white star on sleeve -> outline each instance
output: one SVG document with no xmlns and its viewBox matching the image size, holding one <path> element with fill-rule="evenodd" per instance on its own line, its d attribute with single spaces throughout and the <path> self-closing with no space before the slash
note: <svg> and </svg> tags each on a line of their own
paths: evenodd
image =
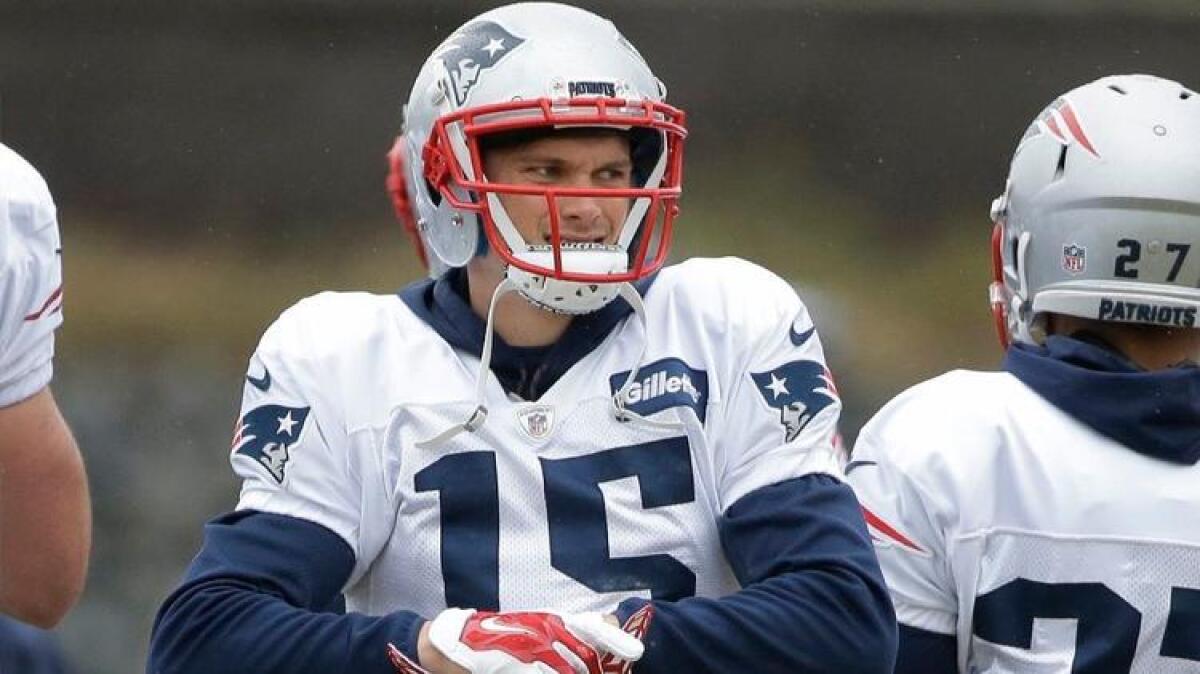
<svg viewBox="0 0 1200 674">
<path fill-rule="evenodd" d="M 775 373 L 771 373 L 771 383 L 767 385 L 767 388 L 771 390 L 775 400 L 781 395 L 791 394 L 786 387 L 787 378 L 778 378 Z"/>
<path fill-rule="evenodd" d="M 290 436 L 292 435 L 292 430 L 297 422 L 293 420 L 290 409 L 284 417 L 277 418 L 279 426 L 277 433 L 285 433 Z"/>
</svg>

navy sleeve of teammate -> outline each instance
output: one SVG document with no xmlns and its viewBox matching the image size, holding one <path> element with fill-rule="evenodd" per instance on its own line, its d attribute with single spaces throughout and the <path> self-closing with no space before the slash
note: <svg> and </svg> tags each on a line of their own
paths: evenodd
<svg viewBox="0 0 1200 674">
<path fill-rule="evenodd" d="M 72 671 L 68 665 L 60 645 L 54 633 L 30 626 L 5 616 L 0 616 L 0 672 L 17 672 L 21 674 L 67 674 Z"/>
<path fill-rule="evenodd" d="M 890 601 L 855 495 L 847 485 L 828 475 L 811 474 L 752 491 L 728 508 L 721 522 L 723 548 L 743 589 L 724 598 L 690 598 L 675 602 L 654 602 L 655 617 L 646 636 L 647 653 L 635 668 L 639 674 L 679 672 L 709 673 L 753 670 L 760 673 L 830 672 L 891 673 L 896 649 L 896 624 Z M 643 598 L 623 601 L 617 612 L 622 621 L 647 602 Z"/>
<path fill-rule="evenodd" d="M 354 556 L 342 537 L 317 524 L 287 516 L 241 510 L 214 520 L 206 526 L 204 545 L 190 567 L 182 584 L 165 602 L 154 624 L 147 674 L 327 674 L 331 672 L 353 672 L 357 674 L 395 674 L 385 649 L 389 641 L 414 658 L 418 632 L 424 620 L 414 613 L 402 611 L 379 617 L 332 612 L 354 565 Z"/>
</svg>

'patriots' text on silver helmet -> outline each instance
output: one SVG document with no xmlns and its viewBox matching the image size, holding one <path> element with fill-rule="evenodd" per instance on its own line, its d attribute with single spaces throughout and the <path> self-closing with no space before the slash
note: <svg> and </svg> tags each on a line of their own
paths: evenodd
<svg viewBox="0 0 1200 674">
<path fill-rule="evenodd" d="M 1001 342 L 1041 343 L 1045 336 L 1045 313 L 1055 313 L 1106 321 L 1195 328 L 1200 307 L 1200 96 L 1177 83 L 1148 75 L 1109 76 L 1075 89 L 1057 99 L 1036 118 L 1017 146 L 1004 193 L 993 202 L 993 281 L 990 296 Z"/>
<path fill-rule="evenodd" d="M 403 132 L 390 153 L 391 169 L 388 184 L 398 216 L 404 222 L 432 276 L 465 264 L 488 247 L 502 259 L 515 288 L 538 306 L 565 313 L 584 313 L 599 309 L 618 295 L 618 285 L 648 276 L 665 262 L 681 189 L 683 141 L 686 135 L 683 112 L 664 103 L 665 89 L 636 50 L 609 21 L 581 9 L 554 3 L 520 3 L 485 12 L 462 26 L 431 54 L 419 73 L 405 109 Z M 584 127 L 616 129 L 629 134 L 633 165 L 633 184 L 627 188 L 557 187 L 495 183 L 484 174 L 481 140 L 489 134 Z M 575 197 L 620 198 L 629 201 L 628 213 L 613 244 L 563 241 L 556 200 Z M 539 195 L 547 200 L 550 220 L 549 241 L 525 241 L 503 206 L 500 195 Z"/>
</svg>

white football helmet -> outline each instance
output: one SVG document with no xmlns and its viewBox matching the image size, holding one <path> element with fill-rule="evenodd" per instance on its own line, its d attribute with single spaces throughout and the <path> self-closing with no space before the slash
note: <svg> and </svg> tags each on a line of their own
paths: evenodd
<svg viewBox="0 0 1200 674">
<path fill-rule="evenodd" d="M 1200 307 L 1200 96 L 1177 83 L 1148 75 L 1108 76 L 1080 87 L 1058 98 L 1035 119 L 1016 149 L 1004 194 L 993 201 L 993 275 L 990 296 L 1001 342 L 1039 343 L 1045 338 L 1045 313 L 1055 313 L 1108 321 L 1195 328 Z"/>
<path fill-rule="evenodd" d="M 585 313 L 599 309 L 617 296 L 619 284 L 647 277 L 665 262 L 681 189 L 684 113 L 664 103 L 665 89 L 639 54 L 611 22 L 581 9 L 553 3 L 520 3 L 491 10 L 465 23 L 434 51 L 418 75 L 405 109 L 403 133 L 389 155 L 391 167 L 388 184 L 397 213 L 407 228 L 432 276 L 465 264 L 489 247 L 508 265 L 507 277 L 526 298 L 544 308 L 565 313 Z M 496 183 L 484 176 L 480 139 L 488 134 L 537 129 L 600 127 L 629 132 L 635 185 L 620 189 L 567 188 Z M 614 245 L 562 241 L 555 199 L 578 196 L 629 199 L 630 208 Z M 500 194 L 541 195 L 547 200 L 551 242 L 524 241 L 501 203 Z"/>
</svg>

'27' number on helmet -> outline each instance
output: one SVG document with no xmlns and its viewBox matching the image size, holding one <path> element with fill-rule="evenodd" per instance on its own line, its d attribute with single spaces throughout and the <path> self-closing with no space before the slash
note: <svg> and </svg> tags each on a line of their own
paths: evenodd
<svg viewBox="0 0 1200 674">
<path fill-rule="evenodd" d="M 1139 278 L 1139 271 L 1135 266 L 1141 259 L 1143 244 L 1137 240 L 1125 238 L 1118 241 L 1117 246 L 1124 252 L 1116 257 L 1114 273 L 1115 277 L 1134 279 Z M 1164 250 L 1168 253 L 1173 253 L 1175 256 L 1166 278 L 1167 283 L 1176 281 L 1190 250 L 1190 244 L 1176 243 L 1166 243 Z M 1150 245 L 1158 245 L 1156 242 Z"/>
</svg>

